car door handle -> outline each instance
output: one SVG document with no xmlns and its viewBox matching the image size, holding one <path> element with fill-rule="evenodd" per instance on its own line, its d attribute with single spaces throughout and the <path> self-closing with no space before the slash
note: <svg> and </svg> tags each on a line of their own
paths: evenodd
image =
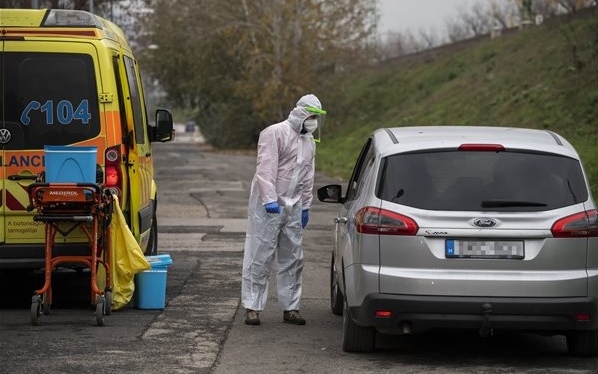
<svg viewBox="0 0 598 374">
<path fill-rule="evenodd" d="M 334 220 L 335 223 L 347 223 L 348 221 L 349 220 L 345 217 L 335 217 Z"/>
<path fill-rule="evenodd" d="M 9 174 L 8 179 L 13 181 L 20 180 L 36 180 L 38 176 L 39 175 L 10 175 Z"/>
</svg>

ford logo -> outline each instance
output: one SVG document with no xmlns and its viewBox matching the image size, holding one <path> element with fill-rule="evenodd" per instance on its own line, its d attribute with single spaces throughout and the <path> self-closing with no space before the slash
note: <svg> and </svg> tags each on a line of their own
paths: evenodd
<svg viewBox="0 0 598 374">
<path fill-rule="evenodd" d="M 473 220 L 473 224 L 478 227 L 489 228 L 487 227 L 492 227 L 496 226 L 498 222 L 495 219 L 491 218 L 478 218 Z"/>
</svg>

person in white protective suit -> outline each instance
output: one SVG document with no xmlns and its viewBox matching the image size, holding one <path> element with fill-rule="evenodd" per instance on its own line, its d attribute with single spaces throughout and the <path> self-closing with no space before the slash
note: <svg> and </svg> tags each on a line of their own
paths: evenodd
<svg viewBox="0 0 598 374">
<path fill-rule="evenodd" d="M 259 313 L 265 308 L 273 260 L 277 258 L 277 277 L 278 305 L 283 311 L 283 321 L 303 326 L 306 322 L 299 312 L 302 287 L 303 253 L 302 242 L 304 229 L 308 223 L 309 211 L 313 198 L 315 143 L 313 133 L 326 113 L 315 95 L 309 94 L 300 98 L 286 120 L 269 126 L 260 132 L 257 148 L 256 171 L 252 181 L 248 209 L 248 217 L 242 275 L 242 304 L 246 310 L 245 323 L 249 325 L 260 325 Z"/>
</svg>

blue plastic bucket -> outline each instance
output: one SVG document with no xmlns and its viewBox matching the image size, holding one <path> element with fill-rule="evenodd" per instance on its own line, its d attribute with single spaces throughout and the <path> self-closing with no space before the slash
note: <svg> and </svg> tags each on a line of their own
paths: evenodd
<svg viewBox="0 0 598 374">
<path fill-rule="evenodd" d="M 146 270 L 135 275 L 135 281 L 134 304 L 137 309 L 165 309 L 167 270 Z"/>
<path fill-rule="evenodd" d="M 96 169 L 97 147 L 93 146 L 86 147 L 80 146 L 44 146 L 45 168 L 45 181 L 49 183 L 96 183 Z"/>
<path fill-rule="evenodd" d="M 135 275 L 134 306 L 139 309 L 164 309 L 166 296 L 167 268 L 173 262 L 169 254 L 164 255 L 152 256 L 145 256 L 151 266 L 151 270 L 143 271 Z"/>
</svg>

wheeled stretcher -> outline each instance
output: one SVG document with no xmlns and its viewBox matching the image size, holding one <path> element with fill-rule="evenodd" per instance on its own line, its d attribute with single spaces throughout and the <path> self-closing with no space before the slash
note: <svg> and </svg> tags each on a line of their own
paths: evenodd
<svg viewBox="0 0 598 374">
<path fill-rule="evenodd" d="M 111 314 L 112 299 L 110 261 L 111 254 L 110 241 L 110 223 L 112 211 L 112 195 L 99 184 L 91 183 L 34 183 L 28 186 L 28 190 L 30 201 L 30 210 L 36 210 L 33 220 L 43 222 L 45 227 L 45 274 L 43 287 L 34 292 L 31 304 L 31 321 L 32 325 L 38 325 L 39 316 L 43 314 L 49 314 L 52 301 L 52 273 L 60 264 L 83 264 L 90 269 L 91 293 L 91 303 L 95 308 L 95 315 L 98 326 L 104 326 L 104 316 Z M 53 252 L 57 232 L 66 237 L 78 228 L 84 233 L 88 241 L 89 252 L 84 255 L 76 255 L 54 256 Z M 97 283 L 97 271 L 99 263 L 103 265 L 106 271 L 105 290 L 99 290 Z"/>
</svg>

